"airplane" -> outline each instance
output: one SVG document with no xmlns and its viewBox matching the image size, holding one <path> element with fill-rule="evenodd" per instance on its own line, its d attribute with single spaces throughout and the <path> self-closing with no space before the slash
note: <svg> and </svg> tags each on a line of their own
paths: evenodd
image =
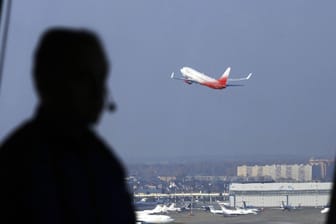
<svg viewBox="0 0 336 224">
<path fill-rule="evenodd" d="M 284 211 L 289 211 L 298 209 L 299 208 L 288 204 L 288 201 L 286 205 L 284 201 L 282 201 L 281 204 L 280 208 Z"/>
<path fill-rule="evenodd" d="M 224 216 L 230 216 L 243 215 L 254 214 L 258 214 L 258 212 L 257 212 L 252 209 L 233 208 L 231 209 L 230 207 L 230 209 L 226 207 L 227 206 L 223 204 L 219 204 L 223 212 Z"/>
<path fill-rule="evenodd" d="M 140 213 L 143 214 L 156 214 L 164 212 L 164 207 L 160 204 L 158 204 L 154 209 L 148 210 L 137 211 L 140 215 Z"/>
<path fill-rule="evenodd" d="M 223 212 L 223 215 L 227 217 L 240 215 L 244 215 L 243 214 L 240 210 L 234 209 L 228 209 L 225 205 L 221 204 L 219 204 Z"/>
<path fill-rule="evenodd" d="M 262 211 L 262 208 L 260 208 L 253 206 L 247 206 L 246 201 L 243 201 L 243 209 L 248 209 L 254 212 L 258 212 L 257 213 Z"/>
<path fill-rule="evenodd" d="M 329 213 L 330 207 L 328 206 L 324 207 L 320 212 L 321 214 L 325 214 Z"/>
<path fill-rule="evenodd" d="M 241 215 L 254 214 L 258 214 L 258 213 L 254 211 L 249 209 L 233 208 L 228 208 L 225 204 L 217 202 L 221 209 L 215 209 L 214 206 L 211 205 L 207 206 L 207 207 L 212 214 L 216 214 L 226 216 L 224 217 L 229 217 Z"/>
<path fill-rule="evenodd" d="M 134 202 L 134 205 L 137 210 L 141 210 L 153 208 L 157 205 L 161 203 L 161 201 L 148 201 L 148 199 L 146 198 L 142 198 L 141 200 Z"/>
<path fill-rule="evenodd" d="M 158 213 L 165 213 L 167 208 L 168 208 L 167 206 L 163 206 L 159 204 L 154 209 L 150 210 L 148 210 L 136 211 L 136 217 L 137 223 L 170 223 L 174 221 L 174 219 L 167 215 L 162 215 Z"/>
<path fill-rule="evenodd" d="M 137 210 L 136 215 L 136 222 L 140 224 L 141 223 L 149 223 L 147 224 L 156 223 L 170 223 L 174 222 L 174 219 L 167 215 L 158 215 L 145 213 L 139 212 Z"/>
<path fill-rule="evenodd" d="M 186 83 L 188 84 L 192 84 L 194 83 L 206 86 L 210 88 L 217 89 L 221 89 L 225 88 L 229 86 L 242 86 L 239 84 L 229 84 L 229 82 L 248 80 L 252 75 L 252 73 L 249 73 L 247 77 L 242 78 L 230 79 L 228 78 L 230 73 L 231 69 L 230 67 L 227 68 L 221 77 L 217 80 L 204 74 L 199 72 L 192 68 L 188 67 L 184 67 L 179 70 L 182 74 L 183 78 L 175 77 L 174 75 L 174 71 L 171 75 L 172 80 L 173 79 L 182 80 Z"/>
<path fill-rule="evenodd" d="M 191 211 L 192 209 L 192 205 L 193 204 L 189 203 L 187 204 L 183 207 L 180 208 L 182 212 L 183 211 Z"/>
<path fill-rule="evenodd" d="M 212 214 L 215 214 L 224 215 L 224 213 L 222 209 L 218 210 L 220 209 L 215 209 L 214 206 L 211 205 L 207 207 L 209 208 L 209 209 Z"/>
<path fill-rule="evenodd" d="M 177 207 L 175 207 L 175 203 L 172 203 L 168 208 L 167 206 L 167 210 L 166 208 L 167 212 L 181 212 L 181 208 Z"/>
</svg>

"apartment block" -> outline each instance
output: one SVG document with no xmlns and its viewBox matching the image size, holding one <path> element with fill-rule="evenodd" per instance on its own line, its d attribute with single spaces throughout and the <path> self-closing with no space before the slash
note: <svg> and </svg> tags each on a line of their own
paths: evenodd
<svg viewBox="0 0 336 224">
<path fill-rule="evenodd" d="M 283 164 L 272 164 L 274 165 L 257 166 L 259 165 L 249 166 L 245 165 L 239 166 L 237 168 L 237 176 L 246 177 L 259 177 L 270 176 L 274 181 L 282 180 L 287 179 L 285 180 L 302 181 L 300 182 L 307 181 L 311 181 L 312 179 L 312 165 L 296 164 L 291 165 Z"/>
</svg>

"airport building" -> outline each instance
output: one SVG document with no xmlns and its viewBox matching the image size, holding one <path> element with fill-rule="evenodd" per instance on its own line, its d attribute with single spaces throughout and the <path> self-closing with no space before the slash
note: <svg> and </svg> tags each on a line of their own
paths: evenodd
<svg viewBox="0 0 336 224">
<path fill-rule="evenodd" d="M 287 205 L 294 207 L 320 207 L 325 206 L 328 204 L 332 188 L 332 182 L 326 182 L 322 183 L 320 182 L 308 182 L 304 183 L 248 183 L 244 184 L 238 183 L 231 183 L 229 191 L 229 196 L 230 206 L 243 206 L 243 202 L 245 201 L 247 205 L 255 206 L 260 207 L 280 207 L 282 204 Z"/>
</svg>

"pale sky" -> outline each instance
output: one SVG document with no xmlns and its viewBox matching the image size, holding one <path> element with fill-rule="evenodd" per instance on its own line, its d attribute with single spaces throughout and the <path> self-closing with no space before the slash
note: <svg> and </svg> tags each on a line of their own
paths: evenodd
<svg viewBox="0 0 336 224">
<path fill-rule="evenodd" d="M 256 155 L 275 155 L 334 156 L 336 147 L 336 103 L 334 99 L 336 95 L 336 50 L 335 1 L 291 0 L 274 1 L 264 0 L 253 1 L 233 0 L 152 0 L 132 1 L 128 0 L 106 1 L 75 0 L 71 1 L 31 0 L 29 1 L 13 1 L 4 72 L 0 91 L 0 142 L 16 126 L 32 116 L 37 102 L 31 80 L 31 57 L 40 33 L 50 26 L 84 27 L 95 30 L 103 39 L 112 67 L 109 85 L 114 98 L 118 105 L 118 111 L 114 114 L 104 113 L 97 129 L 104 139 L 113 146 L 117 154 L 125 161 L 173 160 L 177 158 L 204 158 L 214 156 L 220 158 Z M 179 69 L 184 66 L 190 66 L 217 79 L 227 67 L 231 65 L 231 78 L 238 78 L 253 72 L 252 78 L 241 87 L 234 87 L 216 91 L 200 85 L 189 85 L 169 78 L 172 71 L 179 75 Z"/>
</svg>

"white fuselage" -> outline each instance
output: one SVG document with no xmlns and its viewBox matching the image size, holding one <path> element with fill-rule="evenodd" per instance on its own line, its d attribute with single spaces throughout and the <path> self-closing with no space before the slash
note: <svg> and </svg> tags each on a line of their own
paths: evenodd
<svg viewBox="0 0 336 224">
<path fill-rule="evenodd" d="M 321 212 L 323 214 L 325 214 L 329 212 L 330 208 L 328 207 L 326 207 L 322 209 Z"/>
<path fill-rule="evenodd" d="M 208 82 L 217 82 L 217 80 L 208 76 L 193 69 L 189 67 L 184 67 L 180 69 L 180 70 L 183 76 L 184 77 L 189 80 L 191 80 L 203 84 L 201 83 Z"/>
<path fill-rule="evenodd" d="M 170 223 L 174 221 L 174 219 L 169 216 L 165 215 L 145 214 L 147 213 L 136 212 L 136 216 L 137 222 L 154 223 Z"/>
<path fill-rule="evenodd" d="M 252 209 L 235 208 L 231 209 L 225 207 L 227 206 L 223 205 L 220 205 L 220 206 L 222 209 L 224 213 L 224 214 L 229 215 L 241 215 L 254 214 L 258 214 L 257 212 L 252 210 Z"/>
</svg>

